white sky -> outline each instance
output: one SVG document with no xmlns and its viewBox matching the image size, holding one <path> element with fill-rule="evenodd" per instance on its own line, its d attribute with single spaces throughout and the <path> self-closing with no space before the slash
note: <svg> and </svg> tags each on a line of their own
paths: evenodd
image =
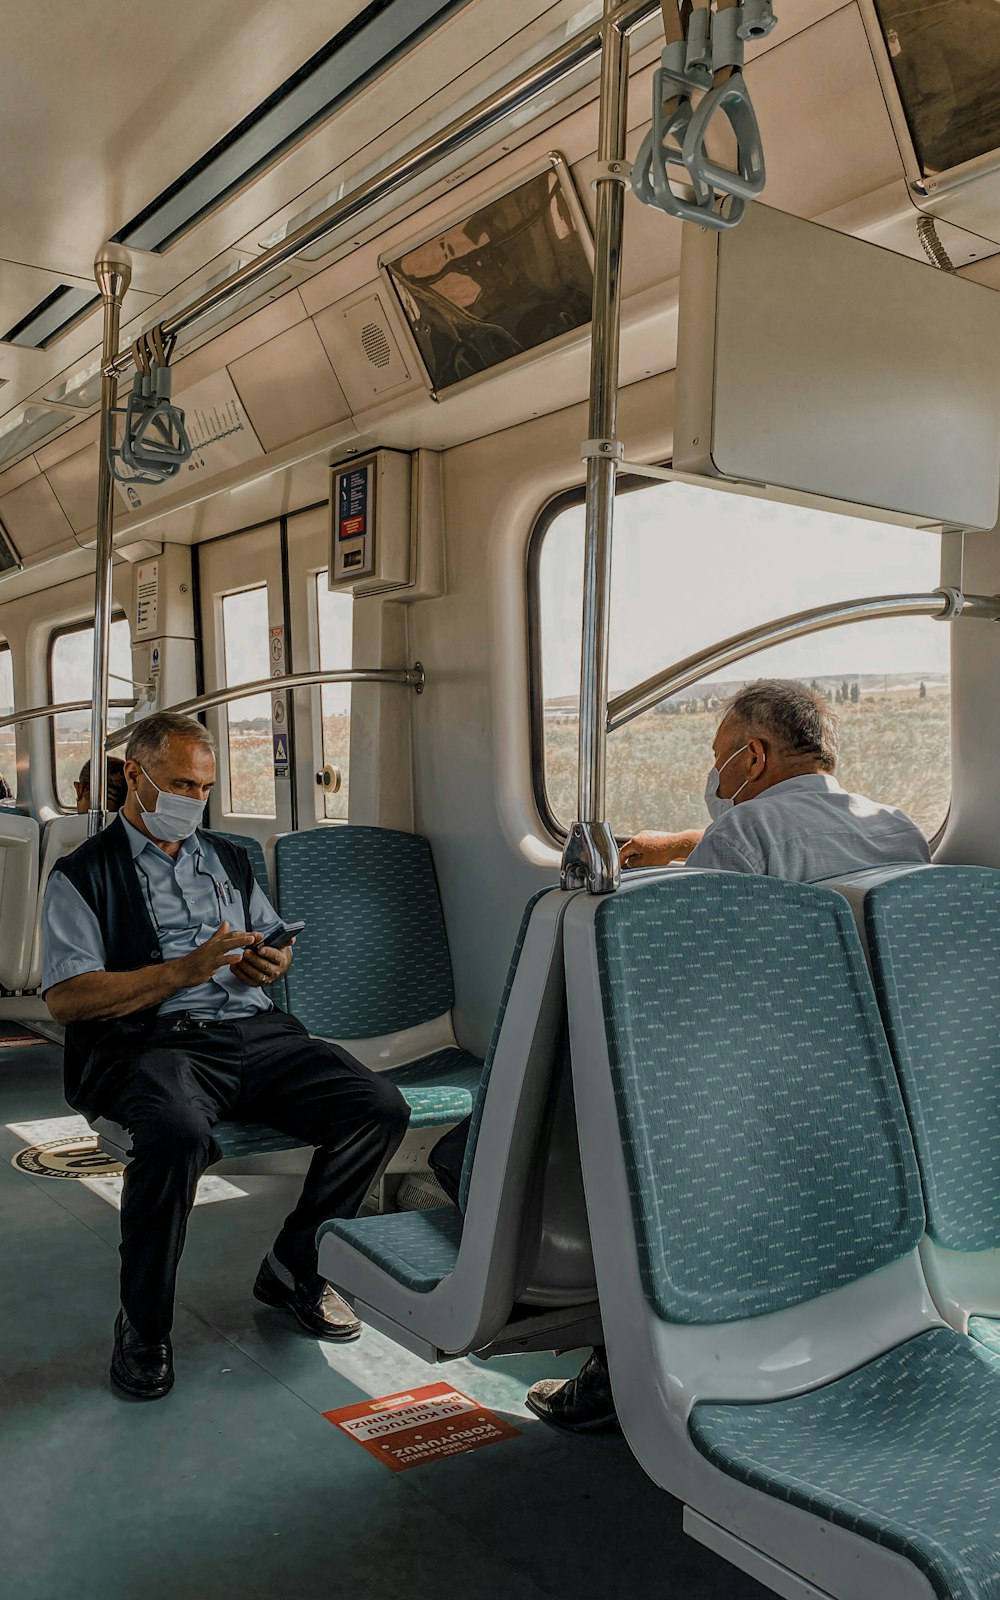
<svg viewBox="0 0 1000 1600">
<path fill-rule="evenodd" d="M 223 622 L 226 683 L 232 686 L 270 676 L 268 605 L 266 587 L 260 586 L 243 592 L 226 596 L 223 602 Z M 320 668 L 349 668 L 352 663 L 352 638 L 353 604 L 350 594 L 329 591 L 326 570 L 315 576 L 316 621 Z M 324 715 L 331 715 L 350 710 L 350 685 L 323 687 L 322 698 Z M 234 704 L 230 709 L 234 720 L 270 715 L 270 696 L 255 696 Z"/>
<path fill-rule="evenodd" d="M 617 501 L 611 603 L 610 685 L 612 694 L 626 689 L 677 660 L 758 623 L 831 601 L 902 592 L 926 592 L 940 585 L 940 536 L 678 484 L 660 484 L 621 496 Z M 835 675 L 850 678 L 863 673 L 948 673 L 950 628 L 928 618 L 880 620 L 831 630 L 763 652 L 725 670 L 718 677 Z M 578 693 L 584 511 L 582 505 L 563 512 L 546 533 L 540 564 L 544 693 L 546 699 Z"/>
</svg>

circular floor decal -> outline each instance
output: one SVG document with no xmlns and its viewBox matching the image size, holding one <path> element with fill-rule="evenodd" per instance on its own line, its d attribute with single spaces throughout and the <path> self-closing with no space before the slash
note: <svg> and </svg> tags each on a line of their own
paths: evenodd
<svg viewBox="0 0 1000 1600">
<path fill-rule="evenodd" d="M 98 1147 L 97 1136 L 76 1135 L 27 1147 L 17 1152 L 12 1159 L 12 1166 L 30 1175 L 59 1179 L 78 1179 L 119 1175 L 124 1169 L 121 1162 L 108 1155 Z"/>
</svg>

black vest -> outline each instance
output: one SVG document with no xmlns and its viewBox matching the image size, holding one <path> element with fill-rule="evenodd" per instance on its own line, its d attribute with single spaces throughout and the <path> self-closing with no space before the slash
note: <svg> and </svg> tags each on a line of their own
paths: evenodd
<svg viewBox="0 0 1000 1600">
<path fill-rule="evenodd" d="M 63 873 L 97 917 L 105 947 L 107 972 L 133 971 L 163 960 L 158 940 L 139 882 L 125 826 L 120 816 L 103 831 L 54 864 L 52 873 Z M 160 1008 L 152 1007 L 115 1019 L 98 1019 L 68 1024 L 64 1044 L 65 1097 L 71 1106 L 89 1118 L 100 1114 L 101 1082 L 111 1067 L 135 1048 L 149 1031 Z M 211 843 L 229 880 L 238 888 L 243 902 L 244 928 L 250 928 L 250 902 L 254 879 L 246 850 L 212 832 L 198 830 L 198 836 Z"/>
</svg>

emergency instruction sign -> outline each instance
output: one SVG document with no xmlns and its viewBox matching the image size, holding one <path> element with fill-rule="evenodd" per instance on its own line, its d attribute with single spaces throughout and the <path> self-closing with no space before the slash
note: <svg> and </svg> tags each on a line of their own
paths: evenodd
<svg viewBox="0 0 1000 1600">
<path fill-rule="evenodd" d="M 438 1383 L 324 1413 L 327 1419 L 395 1472 L 405 1471 L 425 1463 L 468 1452 L 517 1436 L 519 1430 L 445 1383 Z"/>
<path fill-rule="evenodd" d="M 339 482 L 339 539 L 344 540 L 362 535 L 368 530 L 369 468 L 365 466 L 357 469 L 342 471 Z"/>
</svg>

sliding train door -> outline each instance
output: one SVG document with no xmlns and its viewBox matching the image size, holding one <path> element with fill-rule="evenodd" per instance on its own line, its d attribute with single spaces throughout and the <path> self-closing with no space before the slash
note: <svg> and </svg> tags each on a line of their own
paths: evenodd
<svg viewBox="0 0 1000 1600">
<path fill-rule="evenodd" d="M 205 693 L 275 677 L 290 671 L 287 647 L 281 532 L 276 522 L 206 543 L 198 548 L 202 666 Z M 213 827 L 253 836 L 264 842 L 275 833 L 295 827 L 293 792 L 294 752 L 288 695 L 265 691 L 234 700 L 208 712 L 206 719 L 217 739 L 219 754 L 218 780 L 209 810 Z"/>
</svg>

